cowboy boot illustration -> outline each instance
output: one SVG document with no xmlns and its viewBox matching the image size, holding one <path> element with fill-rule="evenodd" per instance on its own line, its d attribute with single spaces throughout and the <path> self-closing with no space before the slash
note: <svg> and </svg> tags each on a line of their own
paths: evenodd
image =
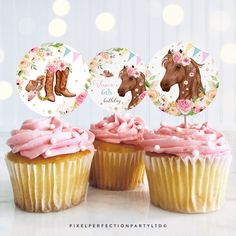
<svg viewBox="0 0 236 236">
<path fill-rule="evenodd" d="M 60 96 L 63 95 L 65 97 L 73 97 L 77 95 L 75 94 L 70 92 L 67 88 L 67 82 L 69 73 L 69 69 L 67 68 L 63 71 L 61 71 L 57 70 L 56 73 L 56 80 L 55 91 L 56 95 Z"/>
<path fill-rule="evenodd" d="M 46 97 L 48 101 L 55 102 L 55 96 L 53 90 L 53 89 L 54 73 L 49 71 L 50 70 L 47 70 L 46 77 L 45 87 Z"/>
</svg>

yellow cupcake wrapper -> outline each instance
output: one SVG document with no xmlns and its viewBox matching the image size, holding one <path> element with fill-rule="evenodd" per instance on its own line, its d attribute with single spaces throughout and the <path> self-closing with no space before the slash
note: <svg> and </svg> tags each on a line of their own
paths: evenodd
<svg viewBox="0 0 236 236">
<path fill-rule="evenodd" d="M 125 153 L 111 152 L 102 150 L 98 150 L 95 154 L 93 160 L 91 168 L 90 179 L 90 184 L 95 187 L 103 189 L 112 190 L 128 190 L 133 189 L 139 186 L 143 183 L 143 178 L 145 169 L 144 158 L 144 151 L 140 150 L 135 152 Z"/>
<path fill-rule="evenodd" d="M 228 173 L 231 160 L 231 156 L 221 156 L 193 158 L 194 157 L 161 157 L 161 153 L 159 157 L 146 155 L 145 160 L 146 169 L 149 187 L 151 201 L 154 205 L 167 210 L 186 213 L 197 213 L 214 211 L 220 208 L 223 202 L 228 177 Z"/>
<path fill-rule="evenodd" d="M 9 172 L 13 190 L 15 204 L 23 210 L 31 212 L 46 212 L 57 211 L 71 207 L 78 204 L 83 200 L 87 190 L 88 181 L 90 168 L 93 156 L 93 152 L 82 157 L 69 159 L 70 157 L 54 163 L 49 160 L 49 161 L 42 164 L 31 164 L 28 162 L 23 163 L 11 161 L 6 156 L 6 161 Z"/>
</svg>

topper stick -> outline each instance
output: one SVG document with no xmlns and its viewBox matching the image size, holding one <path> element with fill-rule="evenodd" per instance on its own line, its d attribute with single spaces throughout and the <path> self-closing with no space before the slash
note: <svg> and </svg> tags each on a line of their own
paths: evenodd
<svg viewBox="0 0 236 236">
<path fill-rule="evenodd" d="M 187 128 L 188 128 L 188 120 L 186 115 L 184 115 L 184 127 Z"/>
</svg>

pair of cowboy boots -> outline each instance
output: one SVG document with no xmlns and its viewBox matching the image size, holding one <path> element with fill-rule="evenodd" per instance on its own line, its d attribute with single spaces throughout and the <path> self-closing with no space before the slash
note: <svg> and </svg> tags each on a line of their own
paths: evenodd
<svg viewBox="0 0 236 236">
<path fill-rule="evenodd" d="M 46 95 L 48 101 L 55 102 L 55 97 L 54 92 L 55 90 L 56 95 L 60 96 L 62 95 L 65 97 L 73 97 L 77 95 L 75 94 L 70 92 L 67 88 L 67 82 L 69 74 L 69 70 L 67 67 L 65 70 L 61 71 L 56 71 L 56 84 L 53 92 L 54 73 L 55 72 L 49 72 L 51 71 L 47 70 L 46 77 L 45 89 Z"/>
</svg>

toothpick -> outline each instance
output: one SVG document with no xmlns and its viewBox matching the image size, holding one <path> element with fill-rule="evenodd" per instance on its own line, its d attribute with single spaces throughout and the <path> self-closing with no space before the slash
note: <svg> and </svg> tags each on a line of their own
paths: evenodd
<svg viewBox="0 0 236 236">
<path fill-rule="evenodd" d="M 186 115 L 184 115 L 184 127 L 187 128 L 188 128 L 188 120 Z"/>
</svg>

